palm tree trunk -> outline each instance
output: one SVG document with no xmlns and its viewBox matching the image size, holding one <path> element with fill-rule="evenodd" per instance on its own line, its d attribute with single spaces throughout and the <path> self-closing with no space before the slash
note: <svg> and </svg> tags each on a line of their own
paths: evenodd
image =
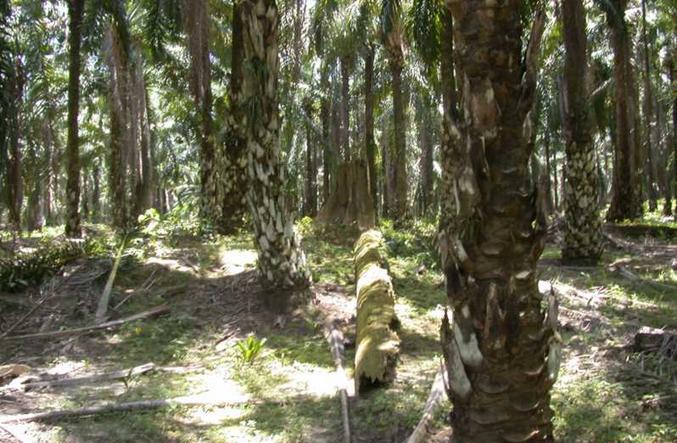
<svg viewBox="0 0 677 443">
<path fill-rule="evenodd" d="M 611 32 L 611 41 L 614 54 L 615 106 L 616 129 L 615 134 L 615 159 L 612 189 L 612 200 L 607 216 L 608 221 L 619 221 L 640 217 L 642 213 L 641 196 L 641 187 L 638 187 L 638 174 L 636 170 L 640 165 L 636 163 L 639 147 L 636 142 L 634 123 L 633 107 L 634 87 L 632 80 L 632 67 L 630 61 L 630 36 L 623 17 L 628 0 L 610 0 L 607 9 L 607 19 Z"/>
<path fill-rule="evenodd" d="M 394 139 L 393 154 L 391 159 L 393 168 L 395 186 L 393 200 L 394 204 L 392 217 L 399 222 L 406 216 L 407 206 L 407 193 L 408 189 L 407 176 L 406 133 L 406 103 L 403 99 L 402 78 L 403 60 L 394 57 L 390 62 L 390 68 L 392 79 L 393 109 Z"/>
<path fill-rule="evenodd" d="M 305 194 L 304 215 L 314 217 L 317 213 L 317 166 L 316 143 L 312 128 L 313 108 L 311 98 L 306 98 L 304 105 L 304 111 L 308 119 L 305 129 L 306 135 L 306 165 Z"/>
<path fill-rule="evenodd" d="M 602 249 L 601 223 L 598 204 L 598 176 L 595 166 L 595 153 L 591 138 L 587 104 L 588 97 L 586 83 L 587 59 L 587 46 L 585 16 L 585 11 L 581 0 L 564 0 L 562 4 L 562 21 L 564 29 L 564 40 L 566 52 L 564 82 L 564 128 L 566 160 L 564 171 L 564 204 L 565 216 L 562 258 L 567 261 L 581 261 L 595 263 L 600 259 Z"/>
<path fill-rule="evenodd" d="M 341 101 L 340 105 L 341 125 L 341 129 L 340 133 L 341 137 L 341 143 L 342 157 L 344 162 L 350 162 L 351 158 L 350 143 L 349 131 L 350 131 L 350 101 L 349 91 L 350 75 L 349 58 L 343 55 L 340 59 L 341 89 Z"/>
<path fill-rule="evenodd" d="M 642 16 L 642 40 L 644 92 L 644 124 L 646 148 L 647 157 L 646 162 L 648 187 L 649 207 L 650 211 L 655 211 L 657 208 L 658 195 L 656 187 L 656 171 L 655 167 L 652 137 L 653 133 L 652 128 L 652 122 L 654 113 L 653 104 L 653 94 L 651 80 L 650 57 L 650 49 L 647 35 L 646 2 L 641 0 Z"/>
<path fill-rule="evenodd" d="M 209 57 L 209 17 L 207 0 L 185 0 L 186 12 L 184 16 L 184 24 L 186 29 L 188 50 L 190 55 L 190 83 L 192 96 L 198 111 L 198 122 L 196 130 L 199 138 L 200 153 L 201 215 L 213 223 L 218 221 L 220 217 L 220 210 L 217 200 L 217 184 L 215 164 L 215 136 L 213 128 L 212 108 L 211 73 Z"/>
<path fill-rule="evenodd" d="M 666 188 L 664 210 L 664 215 L 668 216 L 670 215 L 677 216 L 677 202 L 673 210 L 673 198 L 677 191 L 677 96 L 673 95 L 672 106 L 672 132 L 666 138 L 666 159 L 672 155 L 672 171 L 666 171 L 667 178 L 666 181 Z M 673 57 L 674 57 L 674 52 L 668 61 L 667 66 L 671 87 L 674 91 L 675 85 L 675 69 Z"/>
<path fill-rule="evenodd" d="M 322 128 L 323 156 L 323 204 L 328 200 L 331 190 L 332 176 L 331 135 L 331 123 L 330 119 L 331 113 L 331 98 L 329 72 L 329 65 L 325 59 L 322 63 L 320 78 L 320 88 L 322 92 L 320 115 Z"/>
<path fill-rule="evenodd" d="M 277 97 L 278 63 L 277 41 L 278 29 L 278 14 L 275 0 L 244 0 L 241 5 L 245 61 L 250 68 L 243 84 L 243 98 L 249 109 L 256 113 L 256 118 L 249 118 L 246 132 L 248 169 L 250 184 L 247 196 L 252 216 L 258 253 L 258 268 L 264 283 L 276 289 L 290 290 L 308 287 L 310 280 L 299 238 L 294 229 L 294 220 L 286 205 L 283 191 L 285 182 L 284 166 L 280 158 L 279 133 L 280 124 Z"/>
<path fill-rule="evenodd" d="M 232 47 L 231 56 L 230 95 L 230 114 L 227 121 L 226 130 L 227 138 L 224 146 L 219 145 L 217 164 L 223 176 L 217 184 L 218 200 L 221 206 L 220 217 L 216 230 L 223 234 L 232 234 L 243 225 L 243 220 L 246 209 L 246 198 L 245 194 L 248 184 L 246 165 L 245 112 L 242 100 L 242 84 L 244 80 L 243 61 L 244 56 L 243 47 L 242 21 L 239 2 L 235 2 L 233 8 Z"/>
<path fill-rule="evenodd" d="M 369 193 L 371 195 L 375 211 L 377 212 L 378 204 L 376 165 L 376 146 L 374 136 L 374 102 L 373 83 L 374 67 L 375 49 L 373 45 L 368 44 L 365 53 L 365 90 L 365 145 L 368 170 Z"/>
<path fill-rule="evenodd" d="M 118 30 L 112 23 L 108 31 L 108 38 L 110 42 L 111 52 L 109 56 L 110 88 L 109 100 L 110 112 L 110 180 L 113 220 L 113 226 L 119 229 L 124 229 L 128 226 L 126 183 L 126 164 L 124 152 L 127 138 L 127 124 L 126 120 L 127 101 L 126 96 L 127 92 L 128 73 Z"/>
<path fill-rule="evenodd" d="M 80 200 L 80 169 L 78 123 L 79 100 L 80 64 L 81 29 L 84 6 L 84 0 L 70 0 L 68 4 L 69 12 L 69 71 L 68 94 L 68 137 L 66 153 L 67 169 L 67 184 L 66 193 L 67 212 L 65 232 L 68 237 L 81 237 L 79 206 Z"/>
<path fill-rule="evenodd" d="M 442 9 L 441 72 L 440 71 L 443 108 L 442 133 L 440 149 L 441 176 L 440 185 L 440 211 L 439 228 L 440 232 L 447 232 L 453 224 L 454 209 L 452 200 L 447 197 L 455 194 L 452 178 L 458 173 L 456 168 L 461 165 L 456 164 L 455 159 L 460 157 L 459 147 L 462 141 L 459 134 L 451 130 L 460 120 L 459 107 L 454 62 L 453 29 L 453 19 L 450 10 L 446 7 Z"/>
<path fill-rule="evenodd" d="M 420 203 L 421 215 L 425 216 L 429 214 L 430 208 L 432 204 L 433 178 L 433 138 L 434 136 L 433 129 L 436 125 L 433 123 L 431 114 L 433 107 L 428 97 L 425 101 L 421 98 L 418 104 L 418 135 L 421 148 L 422 154 L 419 166 L 420 170 Z"/>
<path fill-rule="evenodd" d="M 445 316 L 442 328 L 443 349 L 449 380 L 449 392 L 453 405 L 451 419 L 454 442 L 553 441 L 549 390 L 555 380 L 559 363 L 559 338 L 555 331 L 557 310 L 554 302 L 543 313 L 538 289 L 536 263 L 544 247 L 545 219 L 537 210 L 530 175 L 528 141 L 523 131 L 525 119 L 533 104 L 536 72 L 535 64 L 545 19 L 542 13 L 537 13 L 524 65 L 514 61 L 522 59 L 522 25 L 519 0 L 509 0 L 487 8 L 484 2 L 455 2 L 450 4 L 455 30 L 456 63 L 463 74 L 463 108 L 468 111 L 462 120 L 455 119 L 445 110 L 451 136 L 462 141 L 445 161 L 455 163 L 444 166 L 443 171 L 454 171 L 454 175 L 446 178 L 453 193 L 444 195 L 446 209 L 456 216 L 447 215 L 450 225 L 440 232 L 440 252 L 447 282 L 447 295 L 454 315 L 451 320 Z"/>
</svg>

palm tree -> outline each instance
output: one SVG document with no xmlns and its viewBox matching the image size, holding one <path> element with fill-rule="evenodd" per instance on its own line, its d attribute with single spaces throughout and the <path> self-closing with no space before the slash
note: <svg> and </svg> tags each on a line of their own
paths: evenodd
<svg viewBox="0 0 677 443">
<path fill-rule="evenodd" d="M 207 0 L 185 0 L 185 5 L 183 17 L 187 40 L 187 45 L 190 58 L 190 86 L 193 99 L 198 110 L 198 126 L 196 130 L 198 134 L 200 149 L 201 208 L 203 216 L 212 221 L 218 220 L 220 210 L 217 200 L 217 183 L 215 161 L 215 143 L 214 124 L 212 114 L 211 71 L 209 57 L 209 16 Z"/>
<path fill-rule="evenodd" d="M 407 206 L 407 166 L 406 143 L 406 111 L 407 103 L 403 97 L 402 74 L 404 66 L 404 48 L 402 26 L 402 9 L 400 0 L 383 0 L 381 15 L 381 28 L 384 45 L 388 55 L 392 86 L 393 105 L 394 143 L 391 158 L 395 186 L 393 199 L 394 207 L 390 209 L 393 219 L 400 220 L 406 216 Z"/>
<path fill-rule="evenodd" d="M 455 30 L 455 62 L 464 79 L 463 107 L 467 110 L 462 119 L 454 119 L 448 106 L 445 110 L 451 133 L 462 141 L 444 161 L 452 163 L 443 167 L 444 174 L 454 171 L 443 191 L 449 224 L 440 233 L 440 252 L 447 282 L 447 295 L 454 317 L 444 319 L 442 329 L 443 352 L 449 379 L 449 394 L 453 404 L 451 419 L 454 442 L 553 441 L 549 391 L 556 378 L 559 361 L 559 339 L 555 330 L 557 310 L 554 300 L 543 313 L 537 282 L 536 263 L 544 247 L 545 221 L 537 212 L 529 171 L 529 142 L 522 129 L 533 104 L 537 60 L 545 18 L 537 11 L 529 43 L 523 57 L 521 1 L 511 0 L 487 7 L 484 1 L 453 2 L 451 8 Z"/>
<path fill-rule="evenodd" d="M 238 228 L 242 226 L 244 213 L 246 209 L 246 191 L 248 184 L 248 178 L 246 166 L 246 128 L 245 109 L 243 109 L 242 85 L 244 80 L 244 47 L 242 18 L 240 10 L 241 6 L 239 1 L 235 1 L 233 5 L 230 92 L 230 113 L 227 123 L 225 144 L 220 146 L 218 166 L 222 177 L 216 185 L 219 192 L 218 199 L 221 205 L 221 211 L 218 229 L 221 233 L 228 234 L 232 233 Z"/>
<path fill-rule="evenodd" d="M 615 165 L 613 174 L 612 199 L 607 215 L 607 221 L 621 221 L 625 219 L 632 219 L 640 217 L 643 211 L 642 206 L 640 172 L 641 166 L 640 157 L 639 130 L 637 120 L 636 92 L 630 59 L 631 55 L 631 37 L 624 16 L 628 0 L 608 0 L 599 2 L 601 8 L 605 11 L 611 32 L 611 44 L 614 55 L 615 113 L 616 128 L 615 137 Z"/>
<path fill-rule="evenodd" d="M 266 285 L 279 289 L 288 290 L 308 287 L 310 276 L 305 263 L 305 256 L 300 244 L 300 239 L 294 230 L 294 220 L 286 205 L 283 190 L 285 181 L 283 164 L 280 158 L 279 133 L 280 123 L 277 100 L 278 54 L 277 50 L 278 14 L 275 0 L 246 0 L 241 3 L 241 13 L 243 29 L 245 72 L 243 87 L 243 101 L 246 111 L 247 164 L 250 183 L 247 196 L 252 216 L 258 253 L 258 269 Z"/>
<path fill-rule="evenodd" d="M 70 0 L 68 4 L 69 16 L 69 72 L 68 95 L 68 137 L 66 150 L 67 170 L 67 184 L 66 193 L 67 213 L 65 229 L 66 235 L 72 237 L 80 237 L 81 233 L 79 208 L 80 200 L 80 168 L 78 122 L 80 77 L 81 64 L 80 60 L 81 32 L 84 4 L 84 0 Z"/>
<path fill-rule="evenodd" d="M 587 62 L 587 49 L 585 11 L 581 0 L 564 0 L 562 4 L 562 19 L 566 52 L 564 80 L 566 84 L 563 110 L 564 130 L 566 149 L 564 200 L 565 216 L 562 258 L 566 260 L 583 261 L 595 263 L 600 257 L 602 249 L 601 223 L 598 204 L 598 176 L 595 166 L 595 152 L 591 137 L 588 112 L 586 80 Z"/>
</svg>

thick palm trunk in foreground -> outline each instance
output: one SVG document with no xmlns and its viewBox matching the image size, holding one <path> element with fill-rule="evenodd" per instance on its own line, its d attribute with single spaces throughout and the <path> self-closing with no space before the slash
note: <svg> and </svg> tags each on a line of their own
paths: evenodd
<svg viewBox="0 0 677 443">
<path fill-rule="evenodd" d="M 294 220 L 286 207 L 284 195 L 284 168 L 280 158 L 279 131 L 280 126 L 277 98 L 278 55 L 277 50 L 278 15 L 275 0 L 244 0 L 241 5 L 245 61 L 248 67 L 243 86 L 243 98 L 247 116 L 247 161 L 250 184 L 247 197 L 250 207 L 255 231 L 259 271 L 267 285 L 284 290 L 307 287 L 310 280 L 299 238 L 294 231 Z"/>
<path fill-rule="evenodd" d="M 566 162 L 564 174 L 565 183 L 564 192 L 565 217 L 562 256 L 564 260 L 579 260 L 595 263 L 600 257 L 602 249 L 601 223 L 598 204 L 598 176 L 595 167 L 595 154 L 590 133 L 587 106 L 586 80 L 587 50 L 585 11 L 581 0 L 564 0 L 562 4 L 565 46 L 566 50 L 565 69 L 564 131 L 566 147 Z"/>
<path fill-rule="evenodd" d="M 536 264 L 544 245 L 544 222 L 537 212 L 528 169 L 530 153 L 522 128 L 532 105 L 535 86 L 535 64 L 544 18 L 538 14 L 523 64 L 520 1 L 489 2 L 474 1 L 448 1 L 454 20 L 455 61 L 461 73 L 464 120 L 446 114 L 453 148 L 444 159 L 455 164 L 443 166 L 443 171 L 453 171 L 453 177 L 444 177 L 447 182 L 444 208 L 450 212 L 440 234 L 440 252 L 447 282 L 447 292 L 454 319 L 445 318 L 442 328 L 443 351 L 449 378 L 449 394 L 453 404 L 451 419 L 454 442 L 508 442 L 553 441 L 549 391 L 556 378 L 559 362 L 559 340 L 555 331 L 557 310 L 554 301 L 544 307 L 536 280 Z"/>
</svg>

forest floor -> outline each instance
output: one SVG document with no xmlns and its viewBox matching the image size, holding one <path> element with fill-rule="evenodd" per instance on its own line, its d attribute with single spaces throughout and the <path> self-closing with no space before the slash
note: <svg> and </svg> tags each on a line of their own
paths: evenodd
<svg viewBox="0 0 677 443">
<path fill-rule="evenodd" d="M 0 366 L 21 364 L 28 371 L 12 381 L 0 373 L 0 441 L 70 442 L 339 442 L 343 433 L 340 402 L 336 393 L 339 382 L 325 334 L 327 321 L 338 320 L 349 343 L 354 340 L 354 276 L 352 256 L 353 237 L 349 232 L 323 229 L 303 219 L 299 224 L 314 281 L 308 305 L 281 316 L 264 308 L 254 269 L 256 257 L 248 232 L 237 236 L 195 235 L 154 222 L 128 242 L 113 289 L 110 318 L 124 318 L 160 305 L 168 305 L 169 313 L 101 331 L 65 336 L 0 341 Z M 565 344 L 562 369 L 552 395 L 557 439 L 569 442 L 677 442 L 677 364 L 659 353 L 636 353 L 628 346 L 641 326 L 677 330 L 677 245 L 674 237 L 625 236 L 622 230 L 608 230 L 612 240 L 600 266 L 592 268 L 562 266 L 556 244 L 549 244 L 539 265 L 542 291 L 549 291 L 551 284 L 560 296 L 562 333 Z M 403 442 L 418 421 L 440 361 L 438 333 L 445 303 L 442 275 L 435 264 L 435 226 L 419 222 L 399 231 L 383 222 L 400 321 L 401 354 L 394 383 L 349 400 L 353 442 Z M 47 300 L 18 326 L 9 336 L 93 325 L 93 313 L 109 273 L 117 239 L 102 226 L 89 226 L 89 235 L 100 242 L 94 253 L 67 263 L 40 285 L 30 285 L 12 293 L 0 292 L 0 335 L 34 309 L 38 301 L 47 294 Z M 150 399 L 166 399 L 193 396 L 206 404 L 199 406 L 174 405 L 160 409 L 105 413 L 84 417 L 2 424 L 11 415 Z M 69 386 L 21 386 L 22 382 L 68 379 L 138 367 L 152 362 L 152 370 L 111 380 L 92 380 Z M 6 250 L 12 244 L 29 254 L 41 245 L 60 243 L 54 229 L 13 242 L 5 235 L 1 246 Z M 445 418 L 451 406 L 445 400 L 430 430 L 429 442 L 445 441 L 450 433 Z M 345 357 L 346 370 L 351 374 L 354 349 L 348 344 Z"/>
</svg>

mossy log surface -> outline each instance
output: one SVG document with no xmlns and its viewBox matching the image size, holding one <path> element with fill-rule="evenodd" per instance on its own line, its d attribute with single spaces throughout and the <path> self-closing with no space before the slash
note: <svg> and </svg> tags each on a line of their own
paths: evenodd
<svg viewBox="0 0 677 443">
<path fill-rule="evenodd" d="M 385 262 L 384 244 L 382 235 L 377 231 L 372 230 L 364 233 L 357 241 L 354 252 L 357 287 L 357 329 L 355 365 L 355 385 L 357 394 L 362 386 L 389 383 L 394 378 L 400 340 L 394 329 L 397 321 L 394 309 L 395 297 L 392 282 L 387 270 L 383 266 Z"/>
</svg>

